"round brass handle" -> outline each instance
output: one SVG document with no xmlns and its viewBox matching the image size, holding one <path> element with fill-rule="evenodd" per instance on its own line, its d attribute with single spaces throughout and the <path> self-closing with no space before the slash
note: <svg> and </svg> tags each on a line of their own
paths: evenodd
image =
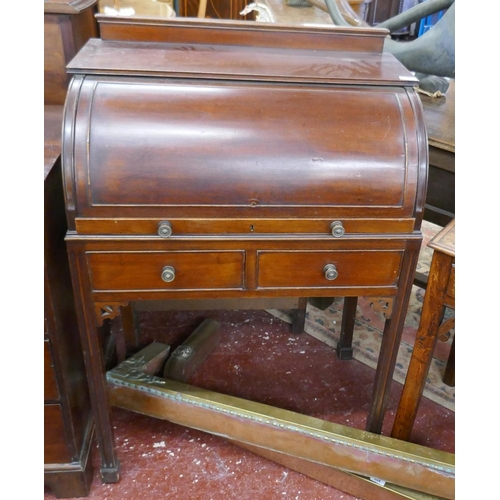
<svg viewBox="0 0 500 500">
<path fill-rule="evenodd" d="M 175 268 L 171 266 L 165 266 L 162 270 L 161 277 L 163 281 L 168 282 L 172 282 L 175 278 Z"/>
<path fill-rule="evenodd" d="M 336 269 L 335 265 L 331 264 L 327 264 L 323 269 L 325 278 L 328 280 L 335 280 L 338 276 L 338 272 Z"/>
<path fill-rule="evenodd" d="M 345 230 L 342 224 L 342 222 L 338 221 L 334 221 L 330 226 L 331 231 L 333 236 L 336 237 L 341 237 L 345 234 Z"/>
<path fill-rule="evenodd" d="M 161 237 L 166 238 L 171 236 L 172 234 L 172 226 L 170 222 L 166 221 L 161 221 L 158 225 L 158 235 Z"/>
</svg>

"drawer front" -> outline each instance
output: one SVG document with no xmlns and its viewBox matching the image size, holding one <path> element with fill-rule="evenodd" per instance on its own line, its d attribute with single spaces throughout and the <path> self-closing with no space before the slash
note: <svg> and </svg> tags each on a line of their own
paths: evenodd
<svg viewBox="0 0 500 500">
<path fill-rule="evenodd" d="M 398 280 L 403 251 L 366 251 L 304 251 L 286 252 L 264 251 L 258 253 L 258 288 L 307 288 L 353 286 L 357 287 L 370 286 L 395 286 Z"/>
<path fill-rule="evenodd" d="M 257 238 L 264 235 L 292 235 L 297 236 L 312 235 L 331 238 L 335 238 L 385 233 L 411 233 L 415 226 L 415 219 L 411 218 L 403 219 L 387 219 L 383 218 L 367 219 L 361 219 L 340 217 L 330 218 L 289 218 L 275 219 L 243 218 L 239 219 L 231 218 L 220 219 L 214 218 L 165 218 L 144 219 L 138 218 L 87 219 L 78 217 L 75 222 L 77 232 L 81 235 L 140 235 L 161 238 L 192 237 L 212 235 L 236 235 L 251 238 Z M 166 228 L 167 232 L 161 232 Z"/>
<path fill-rule="evenodd" d="M 88 252 L 87 257 L 90 269 L 92 287 L 94 291 L 115 290 L 131 291 L 150 290 L 199 290 L 222 289 L 241 289 L 244 285 L 244 251 L 222 251 L 212 252 L 208 251 L 186 252 L 181 251 L 175 252 L 144 251 L 140 252 Z"/>
<path fill-rule="evenodd" d="M 59 395 L 58 385 L 57 385 L 55 373 L 49 342 L 45 340 L 44 345 L 44 400 L 58 400 L 60 396 Z"/>
<path fill-rule="evenodd" d="M 51 404 L 44 407 L 44 464 L 59 463 L 66 463 L 71 461 L 71 455 L 65 440 L 64 423 L 61 406 L 58 404 Z"/>
</svg>

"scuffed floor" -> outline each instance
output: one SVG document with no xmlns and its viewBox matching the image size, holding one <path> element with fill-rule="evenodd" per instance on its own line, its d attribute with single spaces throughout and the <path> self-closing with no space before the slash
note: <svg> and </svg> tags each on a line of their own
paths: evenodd
<svg viewBox="0 0 500 500">
<path fill-rule="evenodd" d="M 364 430 L 374 373 L 373 369 L 356 360 L 338 361 L 332 348 L 307 334 L 291 335 L 290 325 L 264 311 L 186 311 L 182 312 L 141 312 L 141 343 L 146 345 L 154 341 L 169 343 L 174 348 L 185 340 L 204 319 L 210 317 L 220 322 L 221 342 L 190 380 L 191 384 L 328 420 Z M 99 466 L 98 453 L 94 452 L 95 478 L 88 498 L 107 500 L 155 500 L 175 498 L 182 500 L 274 500 L 282 499 L 321 500 L 354 499 L 354 497 L 243 450 L 221 438 L 156 419 L 114 408 L 112 415 L 115 429 L 116 447 L 122 470 L 120 482 L 111 485 L 101 483 L 98 472 Z M 413 442 L 448 452 L 455 453 L 455 413 L 423 397 L 412 436 Z M 394 381 L 382 434 L 389 435 L 402 386 Z M 46 488 L 43 500 L 52 500 L 56 497 Z"/>
</svg>

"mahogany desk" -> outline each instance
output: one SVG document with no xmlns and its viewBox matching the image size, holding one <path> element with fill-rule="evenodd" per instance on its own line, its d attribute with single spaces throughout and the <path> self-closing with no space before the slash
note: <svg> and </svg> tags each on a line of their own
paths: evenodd
<svg viewBox="0 0 500 500">
<path fill-rule="evenodd" d="M 96 331 L 107 320 L 121 314 L 124 307 L 147 301 L 167 301 L 199 299 L 259 299 L 315 297 L 381 297 L 387 320 L 367 418 L 366 430 L 380 434 L 422 238 L 421 224 L 428 168 L 427 141 L 421 104 L 414 88 L 415 78 L 392 56 L 382 52 L 386 30 L 298 26 L 263 23 L 182 19 L 160 20 L 99 16 L 101 40 L 90 40 L 68 66 L 73 78 L 66 101 L 63 140 L 63 164 L 68 230 L 66 239 L 102 464 L 102 480 L 113 483 L 119 479 L 119 461 L 115 454 L 104 365 Z"/>
</svg>

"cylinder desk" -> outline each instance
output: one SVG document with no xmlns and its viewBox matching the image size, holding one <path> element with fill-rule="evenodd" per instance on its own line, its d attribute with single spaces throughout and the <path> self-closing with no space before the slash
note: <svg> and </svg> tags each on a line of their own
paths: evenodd
<svg viewBox="0 0 500 500">
<path fill-rule="evenodd" d="M 67 66 L 72 78 L 65 106 L 62 158 L 68 229 L 66 238 L 102 463 L 101 476 L 108 483 L 119 479 L 119 460 L 115 453 L 102 356 L 95 330 L 106 320 L 118 316 L 123 306 L 146 301 L 193 299 L 272 299 L 288 297 L 374 297 L 373 304 L 382 304 L 387 317 L 366 429 L 376 433 L 380 432 L 422 237 L 420 230 L 427 180 L 428 157 L 426 136 L 420 100 L 413 87 L 417 81 L 393 56 L 383 52 L 385 30 L 187 19 L 128 19 L 98 15 L 101 39 L 91 39 Z"/>
</svg>

